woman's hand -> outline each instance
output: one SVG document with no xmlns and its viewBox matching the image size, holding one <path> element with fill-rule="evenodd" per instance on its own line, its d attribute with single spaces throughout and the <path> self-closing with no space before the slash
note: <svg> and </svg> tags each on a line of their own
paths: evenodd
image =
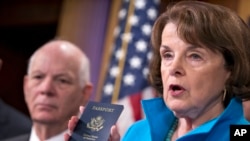
<svg viewBox="0 0 250 141">
<path fill-rule="evenodd" d="M 64 136 L 65 141 L 69 141 L 70 135 L 71 135 L 73 131 L 76 126 L 79 119 L 77 116 L 72 116 L 68 123 L 68 127 L 69 133 L 66 133 Z"/>
<path fill-rule="evenodd" d="M 111 128 L 110 134 L 111 133 L 109 138 L 108 141 L 120 141 L 120 134 L 119 133 L 116 125 L 113 125 Z"/>
<path fill-rule="evenodd" d="M 64 136 L 65 141 L 69 141 L 70 136 L 73 132 L 73 131 L 76 126 L 79 119 L 80 118 L 76 116 L 72 116 L 68 123 L 68 127 L 69 133 L 66 133 Z M 109 138 L 108 141 L 120 141 L 120 135 L 119 133 L 116 125 L 113 125 L 111 128 L 110 133 L 111 133 Z M 82 106 L 80 106 L 79 111 L 80 109 L 80 114 L 82 114 L 84 110 L 84 107 Z"/>
<path fill-rule="evenodd" d="M 66 133 L 64 136 L 65 141 L 69 141 L 70 136 L 73 132 L 73 131 L 76 126 L 79 119 L 77 116 L 72 116 L 68 123 L 68 127 L 69 133 Z M 84 110 L 84 107 L 82 106 L 79 107 L 80 114 L 82 114 Z"/>
</svg>

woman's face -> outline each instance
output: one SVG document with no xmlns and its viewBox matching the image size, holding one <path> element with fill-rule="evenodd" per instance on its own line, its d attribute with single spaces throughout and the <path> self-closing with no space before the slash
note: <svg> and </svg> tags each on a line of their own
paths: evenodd
<svg viewBox="0 0 250 141">
<path fill-rule="evenodd" d="M 201 47 L 186 43 L 182 39 L 178 37 L 176 29 L 176 25 L 172 23 L 168 23 L 165 27 L 162 34 L 162 41 L 160 49 L 161 61 L 161 70 L 163 85 L 163 94 L 164 100 L 166 104 L 174 113 L 178 117 L 186 117 L 192 119 L 197 118 L 202 115 L 217 116 L 223 109 L 223 93 L 226 81 L 230 75 L 230 72 L 225 69 L 224 66 L 225 63 L 222 54 L 213 52 L 207 48 Z"/>
</svg>

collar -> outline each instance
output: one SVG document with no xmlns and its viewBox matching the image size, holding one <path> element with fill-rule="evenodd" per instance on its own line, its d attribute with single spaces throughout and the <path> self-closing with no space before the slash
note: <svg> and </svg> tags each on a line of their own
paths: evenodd
<svg viewBox="0 0 250 141">
<path fill-rule="evenodd" d="M 142 103 L 146 118 L 150 127 L 150 129 L 152 140 L 164 140 L 166 136 L 166 133 L 170 130 L 170 126 L 173 122 L 176 117 L 175 117 L 170 109 L 167 108 L 165 104 L 163 98 L 156 98 L 148 100 L 143 100 Z M 223 112 L 217 117 L 205 123 L 193 130 L 187 133 L 185 136 L 181 137 L 182 138 L 190 135 L 199 134 L 205 134 L 210 132 L 217 123 L 222 121 L 235 119 L 237 117 L 242 117 L 243 113 L 241 101 L 237 99 L 233 98 L 230 102 L 229 104 Z"/>
<path fill-rule="evenodd" d="M 66 130 L 50 138 L 45 140 L 46 141 L 63 141 L 64 139 L 64 134 L 68 131 Z M 29 140 L 30 141 L 40 141 L 38 137 L 34 128 L 35 127 L 32 127 L 31 134 Z"/>
<path fill-rule="evenodd" d="M 175 118 L 172 112 L 166 106 L 162 98 L 152 98 L 154 99 L 144 100 L 143 99 L 142 104 L 145 114 L 146 118 L 150 127 L 151 136 L 152 140 L 165 140 L 166 134 L 170 129 L 170 125 L 174 122 Z"/>
<path fill-rule="evenodd" d="M 235 118 L 240 117 L 242 117 L 243 113 L 242 105 L 240 100 L 235 98 L 233 98 L 230 102 L 229 104 L 223 112 L 217 117 L 208 121 L 205 123 L 199 126 L 195 129 L 188 133 L 187 135 L 191 135 L 193 134 L 200 133 L 205 134 L 210 132 L 214 126 L 220 122 L 227 121 L 235 120 Z M 235 112 L 236 111 L 238 112 Z"/>
</svg>

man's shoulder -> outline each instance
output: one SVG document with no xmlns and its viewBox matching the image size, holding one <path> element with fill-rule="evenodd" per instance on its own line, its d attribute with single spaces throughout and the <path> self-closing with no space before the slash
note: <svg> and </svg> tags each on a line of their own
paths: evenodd
<svg viewBox="0 0 250 141">
<path fill-rule="evenodd" d="M 21 135 L 14 137 L 3 140 L 1 141 L 29 141 L 30 134 L 24 134 L 22 135 Z"/>
<path fill-rule="evenodd" d="M 32 125 L 32 122 L 29 117 L 20 112 L 12 107 L 5 103 L 0 99 L 0 120 L 0 126 L 1 124 L 0 133 L 0 140 L 8 138 L 16 137 L 17 136 L 30 133 Z"/>
<path fill-rule="evenodd" d="M 21 120 L 23 122 L 30 122 L 30 118 L 26 115 L 20 111 L 16 109 L 10 105 L 6 103 L 0 99 L 0 113 L 1 117 L 3 116 L 8 119 L 11 118 L 12 120 L 12 118 Z M 1 120 L 3 120 L 2 118 Z"/>
</svg>

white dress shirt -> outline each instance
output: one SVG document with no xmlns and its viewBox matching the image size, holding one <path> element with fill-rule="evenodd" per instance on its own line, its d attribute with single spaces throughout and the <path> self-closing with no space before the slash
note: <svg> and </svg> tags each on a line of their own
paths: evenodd
<svg viewBox="0 0 250 141">
<path fill-rule="evenodd" d="M 64 134 L 67 133 L 67 130 L 64 131 L 50 138 L 45 140 L 46 141 L 64 141 Z M 31 134 L 29 140 L 30 141 L 40 141 L 35 131 L 34 127 L 32 127 Z"/>
</svg>

